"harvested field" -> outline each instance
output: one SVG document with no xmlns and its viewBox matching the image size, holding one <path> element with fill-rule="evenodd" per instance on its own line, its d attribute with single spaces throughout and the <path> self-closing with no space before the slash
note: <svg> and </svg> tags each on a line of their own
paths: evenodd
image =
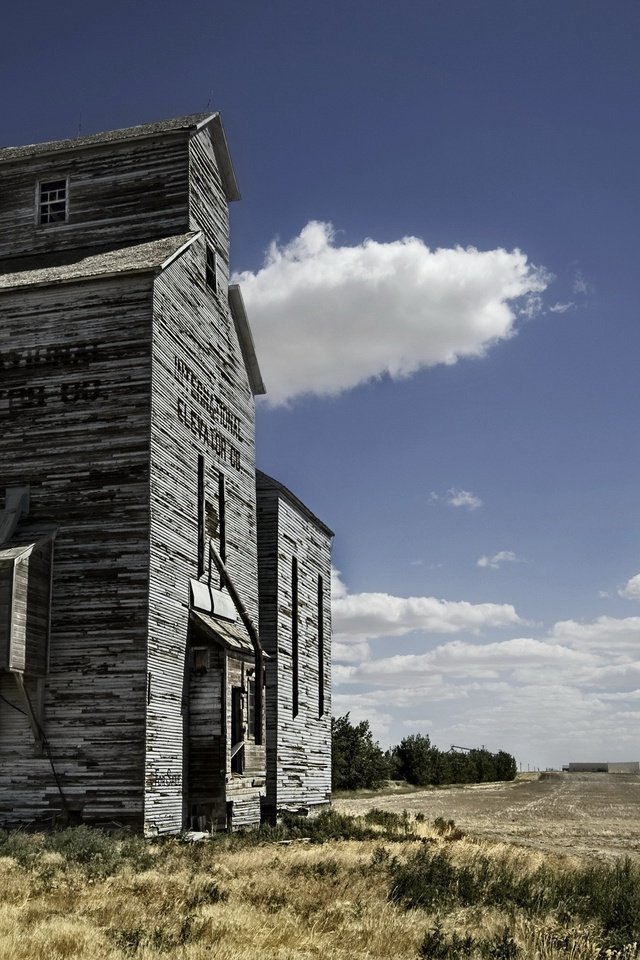
<svg viewBox="0 0 640 960">
<path fill-rule="evenodd" d="M 625 774 L 572 774 L 555 772 L 542 774 L 536 779 L 523 778 L 511 783 L 496 783 L 431 789 L 413 793 L 334 800 L 334 808 L 344 813 L 361 814 L 374 807 L 395 812 L 423 813 L 429 822 L 436 818 L 453 819 L 459 828 L 483 839 L 528 845 L 540 850 L 586 857 L 607 857 L 626 856 L 640 860 L 640 776 Z"/>
</svg>

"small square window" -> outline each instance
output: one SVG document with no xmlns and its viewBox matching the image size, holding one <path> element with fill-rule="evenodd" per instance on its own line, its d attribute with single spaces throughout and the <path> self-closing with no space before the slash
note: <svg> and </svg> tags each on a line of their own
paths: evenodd
<svg viewBox="0 0 640 960">
<path fill-rule="evenodd" d="M 217 296 L 218 292 L 217 269 L 217 260 L 215 251 L 207 245 L 206 254 L 205 280 L 207 285 Z"/>
<path fill-rule="evenodd" d="M 43 225 L 68 221 L 68 180 L 64 179 L 41 181 L 38 185 L 38 224 Z"/>
</svg>

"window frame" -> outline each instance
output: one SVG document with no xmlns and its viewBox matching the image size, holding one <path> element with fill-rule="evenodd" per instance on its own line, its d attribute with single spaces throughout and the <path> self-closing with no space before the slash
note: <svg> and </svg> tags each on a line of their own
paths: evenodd
<svg viewBox="0 0 640 960">
<path fill-rule="evenodd" d="M 61 176 L 56 178 L 38 179 L 36 182 L 35 193 L 35 222 L 37 227 L 50 227 L 68 223 L 69 217 L 69 176 Z M 64 183 L 64 215 L 62 219 L 43 219 L 43 214 L 45 210 L 45 204 L 48 215 L 52 214 L 51 213 L 50 205 L 62 202 L 59 200 L 48 200 L 43 203 L 43 188 L 48 185 L 59 183 Z"/>
</svg>

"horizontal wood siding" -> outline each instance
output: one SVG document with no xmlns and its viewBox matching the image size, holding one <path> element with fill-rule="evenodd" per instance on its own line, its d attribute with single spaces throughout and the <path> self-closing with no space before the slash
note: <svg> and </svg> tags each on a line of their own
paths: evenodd
<svg viewBox="0 0 640 960">
<path fill-rule="evenodd" d="M 47 653 L 50 607 L 51 566 L 54 542 L 50 540 L 34 548 L 28 559 L 28 580 L 26 596 L 26 645 L 25 670 L 28 675 L 41 677 L 45 675 L 47 664 Z"/>
<path fill-rule="evenodd" d="M 272 659 L 267 664 L 268 688 L 268 716 L 277 712 L 277 723 L 268 733 L 268 783 L 270 790 L 268 802 L 271 809 L 310 807 L 329 804 L 331 787 L 330 672 L 331 623 L 330 614 L 330 539 L 326 532 L 282 496 L 277 497 L 277 544 L 273 532 L 274 490 L 258 487 L 262 610 L 265 616 L 261 634 L 265 648 Z M 298 601 L 298 711 L 294 717 L 292 638 L 292 560 L 295 556 L 297 563 Z M 318 638 L 318 575 L 323 578 L 324 672 L 324 711 L 320 717 Z M 274 546 L 277 551 L 277 566 L 273 560 Z M 273 609 L 275 596 L 277 608 L 275 618 Z"/>
<path fill-rule="evenodd" d="M 150 379 L 151 282 L 141 277 L 0 294 L 0 488 L 30 484 L 30 511 L 24 530 L 32 525 L 57 527 L 51 618 L 50 665 L 44 691 L 44 728 L 67 795 L 86 818 L 138 819 L 142 812 L 148 548 L 148 483 Z M 3 762 L 0 768 L 0 806 L 16 819 L 61 808 L 50 765 L 37 755 L 34 740 L 22 723 L 20 738 L 2 733 Z"/>
<path fill-rule="evenodd" d="M 186 131 L 169 136 L 101 145 L 1 164 L 0 169 L 0 258 L 40 254 L 96 245 L 115 246 L 185 232 L 188 228 L 188 135 Z M 36 221 L 37 185 L 39 181 L 54 180 L 68 177 L 68 222 L 39 225 Z"/>
<path fill-rule="evenodd" d="M 205 128 L 192 136 L 190 143 L 190 229 L 204 232 L 205 239 L 217 256 L 219 295 L 222 301 L 226 302 L 228 282 L 229 240 L 229 221 L 226 200 L 209 130 Z"/>
<path fill-rule="evenodd" d="M 151 431 L 151 528 L 149 662 L 153 693 L 147 711 L 146 821 L 151 830 L 176 830 L 182 825 L 184 790 L 183 722 L 185 657 L 188 632 L 188 580 L 198 573 L 198 455 L 204 458 L 204 497 L 211 530 L 219 513 L 219 474 L 224 475 L 226 555 L 230 575 L 252 618 L 257 622 L 257 560 L 256 553 L 254 404 L 235 331 L 226 303 L 205 287 L 205 244 L 201 239 L 192 245 L 157 278 L 155 285 L 153 396 Z M 214 587 L 220 585 L 215 569 L 210 569 L 207 550 L 204 559 Z M 217 216 L 226 219 L 226 201 Z"/>
</svg>

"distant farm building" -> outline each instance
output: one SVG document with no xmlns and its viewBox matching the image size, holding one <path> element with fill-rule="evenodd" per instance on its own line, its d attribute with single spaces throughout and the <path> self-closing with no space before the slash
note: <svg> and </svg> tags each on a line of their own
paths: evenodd
<svg viewBox="0 0 640 960">
<path fill-rule="evenodd" d="M 594 773 L 626 773 L 633 774 L 640 773 L 640 762 L 577 762 L 575 763 L 570 763 L 562 768 L 564 772 L 577 773 L 583 772 Z"/>
<path fill-rule="evenodd" d="M 0 149 L 0 823 L 66 818 L 133 823 L 151 832 L 175 832 L 185 827 L 235 829 L 275 818 L 282 808 L 314 810 L 330 802 L 330 530 L 283 485 L 255 470 L 255 396 L 265 392 L 239 287 L 229 283 L 229 202 L 240 198 L 220 117 L 205 114 L 70 140 Z"/>
</svg>

